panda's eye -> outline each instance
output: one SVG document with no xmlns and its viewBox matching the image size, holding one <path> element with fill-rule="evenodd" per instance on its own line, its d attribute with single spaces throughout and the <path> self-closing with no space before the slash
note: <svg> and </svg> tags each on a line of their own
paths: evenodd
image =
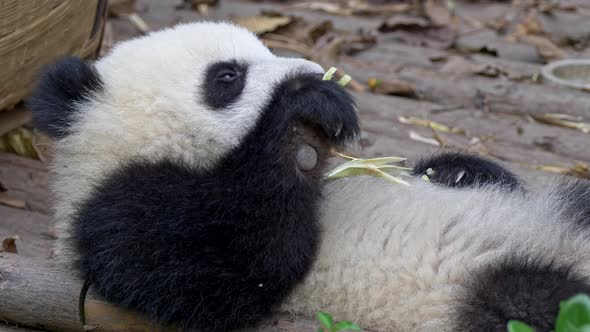
<svg viewBox="0 0 590 332">
<path fill-rule="evenodd" d="M 233 69 L 226 68 L 221 70 L 220 71 L 217 75 L 216 80 L 221 82 L 228 83 L 235 81 L 238 75 L 238 72 Z"/>
<path fill-rule="evenodd" d="M 222 109 L 227 108 L 239 98 L 245 88 L 248 69 L 248 64 L 243 62 L 233 61 L 216 62 L 206 68 L 202 93 L 206 103 L 214 109 Z"/>
</svg>

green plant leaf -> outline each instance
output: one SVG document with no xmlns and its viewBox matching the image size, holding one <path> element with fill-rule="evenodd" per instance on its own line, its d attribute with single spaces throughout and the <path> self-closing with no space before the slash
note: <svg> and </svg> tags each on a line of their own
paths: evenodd
<svg viewBox="0 0 590 332">
<path fill-rule="evenodd" d="M 317 318 L 320 323 L 329 330 L 331 331 L 332 330 L 333 322 L 333 317 L 330 315 L 324 312 L 320 312 L 317 314 Z"/>
<path fill-rule="evenodd" d="M 560 309 L 556 323 L 556 332 L 578 331 L 583 327 L 590 324 L 590 298 L 586 295 L 580 294 L 560 303 Z"/>
<path fill-rule="evenodd" d="M 531 327 L 525 323 L 524 323 L 520 321 L 512 320 L 508 322 L 508 331 L 511 332 L 535 332 L 535 330 Z"/>
<path fill-rule="evenodd" d="M 325 332 L 324 328 L 320 327 L 319 326 L 316 332 Z"/>
<path fill-rule="evenodd" d="M 357 325 L 349 321 L 340 321 L 334 325 L 333 331 L 337 332 L 340 331 L 361 331 L 361 328 Z"/>
</svg>

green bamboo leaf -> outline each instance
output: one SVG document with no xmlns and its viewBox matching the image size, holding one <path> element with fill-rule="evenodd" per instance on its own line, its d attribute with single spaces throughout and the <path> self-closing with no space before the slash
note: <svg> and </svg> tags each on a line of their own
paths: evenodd
<svg viewBox="0 0 590 332">
<path fill-rule="evenodd" d="M 336 151 L 333 152 L 333 153 L 341 157 L 346 158 L 344 159 L 354 160 L 359 159 L 351 156 L 349 156 L 344 154 Z"/>
<path fill-rule="evenodd" d="M 378 169 L 372 169 L 379 174 L 377 175 L 391 182 L 393 182 L 397 184 L 400 184 L 408 186 L 410 185 L 409 183 L 397 177 L 391 175 Z"/>
<path fill-rule="evenodd" d="M 337 172 L 331 172 L 325 179 L 334 179 L 355 176 L 363 175 L 367 175 L 384 178 L 384 179 L 395 183 L 409 186 L 410 184 L 404 180 L 400 178 L 383 171 L 377 167 L 371 166 L 360 166 L 356 167 L 350 167 L 341 170 Z"/>
<path fill-rule="evenodd" d="M 344 163 L 338 166 L 328 173 L 328 177 L 332 177 L 336 174 L 348 168 L 354 168 L 372 166 L 378 166 L 387 164 L 392 163 L 400 162 L 406 160 L 405 158 L 397 157 L 382 157 L 384 158 L 360 159 L 354 159 Z"/>
<path fill-rule="evenodd" d="M 378 166 L 378 168 L 384 171 L 398 171 L 401 173 L 405 173 L 409 171 L 412 171 L 412 168 L 399 166 L 395 165 L 382 165 Z"/>
<path fill-rule="evenodd" d="M 332 172 L 325 178 L 330 179 L 334 179 L 348 177 L 364 175 L 371 175 L 373 176 L 377 174 L 373 171 L 372 171 L 366 167 L 348 167 L 348 168 L 340 170 L 340 171 L 336 173 L 332 173 Z"/>
</svg>

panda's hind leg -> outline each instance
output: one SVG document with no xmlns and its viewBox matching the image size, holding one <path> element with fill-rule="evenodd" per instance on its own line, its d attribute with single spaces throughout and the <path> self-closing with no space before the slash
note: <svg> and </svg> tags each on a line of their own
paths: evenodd
<svg viewBox="0 0 590 332">
<path fill-rule="evenodd" d="M 520 181 L 513 173 L 493 161 L 469 154 L 452 152 L 436 154 L 422 159 L 417 162 L 414 168 L 413 174 L 417 176 L 427 175 L 432 182 L 443 186 L 461 188 L 475 188 L 488 185 L 495 185 L 500 186 L 511 191 L 523 188 Z"/>
<path fill-rule="evenodd" d="M 549 331 L 553 329 L 559 308 L 559 303 L 579 293 L 590 294 L 590 284 L 587 279 L 575 273 L 570 266 L 524 259 L 520 257 L 512 257 L 487 266 L 476 272 L 466 288 L 456 312 L 456 331 L 507 331 L 507 323 L 511 320 L 518 320 L 526 323 L 534 327 L 536 331 Z"/>
</svg>

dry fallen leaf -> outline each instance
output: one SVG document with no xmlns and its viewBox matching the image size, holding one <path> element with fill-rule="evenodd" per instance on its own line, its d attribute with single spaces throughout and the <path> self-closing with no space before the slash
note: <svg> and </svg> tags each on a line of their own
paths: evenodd
<svg viewBox="0 0 590 332">
<path fill-rule="evenodd" d="M 346 7 L 342 4 L 323 2 L 304 2 L 293 5 L 293 7 L 299 9 L 303 9 L 317 11 L 322 11 L 331 14 L 343 16 L 349 16 L 353 15 L 352 9 Z"/>
<path fill-rule="evenodd" d="M 298 42 L 297 40 L 289 38 L 277 38 L 273 35 L 272 37 L 267 35 L 263 40 L 263 42 L 268 48 L 278 50 L 284 50 L 297 53 L 306 58 L 311 58 L 312 54 L 307 45 Z"/>
<path fill-rule="evenodd" d="M 314 24 L 308 25 L 303 29 L 302 33 L 305 39 L 312 45 L 316 43 L 320 38 L 328 33 L 328 32 L 333 31 L 334 27 L 332 21 L 325 20 Z"/>
<path fill-rule="evenodd" d="M 567 54 L 546 37 L 539 36 L 533 35 L 525 35 L 518 38 L 520 42 L 521 41 L 527 44 L 534 46 L 546 62 L 549 62 L 566 58 Z"/>
<path fill-rule="evenodd" d="M 236 20 L 237 24 L 251 31 L 256 34 L 261 35 L 265 33 L 272 32 L 280 27 L 288 25 L 293 22 L 293 18 L 288 16 L 276 16 L 256 15 L 258 16 L 253 16 L 241 18 Z"/>
<path fill-rule="evenodd" d="M 573 165 L 575 166 L 568 167 L 549 165 L 543 165 L 535 167 L 535 169 L 548 172 L 560 174 L 573 176 L 584 179 L 590 179 L 590 169 L 589 165 L 585 163 L 580 162 Z"/>
<path fill-rule="evenodd" d="M 153 30 L 150 27 L 141 16 L 136 13 L 132 13 L 132 14 L 126 16 L 127 20 L 140 32 L 143 34 L 147 34 Z"/>
<path fill-rule="evenodd" d="M 453 15 L 449 9 L 446 5 L 444 1 L 436 0 L 427 0 L 424 6 L 424 13 L 433 24 L 437 26 L 444 26 L 448 25 L 452 23 Z"/>
<path fill-rule="evenodd" d="M 392 32 L 400 30 L 405 30 L 409 31 L 416 30 L 422 30 L 431 27 L 431 23 L 424 18 L 406 15 L 395 15 L 397 16 L 390 17 L 379 26 L 378 30 L 384 33 L 388 32 Z"/>
<path fill-rule="evenodd" d="M 40 161 L 44 163 L 49 163 L 54 157 L 54 146 L 55 142 L 51 138 L 45 134 L 35 131 L 32 141 L 32 146 L 36 153 Z"/>
<path fill-rule="evenodd" d="M 438 147 L 442 146 L 441 145 L 437 139 L 426 137 L 421 135 L 414 131 L 410 131 L 409 134 L 409 138 L 415 141 L 419 142 L 424 143 Z"/>
<path fill-rule="evenodd" d="M 330 34 L 321 38 L 318 42 L 313 50 L 311 60 L 325 67 L 338 62 L 339 56 L 341 54 L 341 50 L 345 40 L 343 37 L 334 34 Z"/>
<path fill-rule="evenodd" d="M 506 37 L 507 40 L 513 42 L 517 41 L 519 37 L 530 35 L 540 35 L 544 33 L 542 25 L 535 11 L 532 11 L 526 15 L 516 26 L 513 33 Z"/>
<path fill-rule="evenodd" d="M 0 204 L 2 204 L 11 207 L 22 209 L 26 208 L 27 205 L 25 201 L 12 197 L 10 197 L 7 193 L 3 192 L 0 192 Z"/>
<path fill-rule="evenodd" d="M 7 238 L 5 238 L 2 242 L 2 252 L 18 254 L 18 251 L 16 245 L 16 240 L 20 239 L 19 238 L 17 234 L 14 236 Z"/>
<path fill-rule="evenodd" d="M 377 38 L 374 34 L 360 32 L 357 34 L 349 34 L 344 36 L 344 40 L 341 49 L 341 53 L 349 55 L 352 55 L 370 48 L 377 44 Z"/>
<path fill-rule="evenodd" d="M 404 3 L 379 5 L 369 4 L 363 1 L 353 1 L 334 3 L 321 1 L 307 1 L 294 4 L 289 8 L 309 10 L 320 11 L 330 14 L 342 16 L 365 15 L 391 15 L 409 11 L 413 7 L 409 4 Z"/>
<path fill-rule="evenodd" d="M 27 157 L 35 159 L 39 159 L 39 158 L 33 145 L 34 136 L 35 134 L 30 130 L 23 127 L 19 127 L 10 131 L 4 135 L 0 136 L 0 151 L 14 153 L 18 155 Z"/>
<path fill-rule="evenodd" d="M 374 78 L 369 78 L 368 83 L 369 88 L 373 93 L 380 94 L 388 95 L 407 96 L 416 96 L 416 91 L 414 86 L 406 82 L 399 80 L 395 80 L 391 79 L 387 80 L 382 80 Z"/>
<path fill-rule="evenodd" d="M 178 9 L 184 9 L 191 8 L 195 10 L 201 14 L 206 14 L 209 10 L 210 7 L 215 5 L 220 1 L 218 0 L 183 0 L 182 3 L 175 7 Z"/>
<path fill-rule="evenodd" d="M 298 16 L 289 16 L 292 20 L 289 24 L 278 27 L 274 31 L 264 34 L 264 38 L 271 34 L 291 39 L 303 44 L 307 45 L 308 48 L 311 48 L 317 43 L 320 38 L 333 31 L 334 29 L 332 21 L 328 20 L 324 20 L 315 23 L 309 22 Z M 260 15 L 270 17 L 286 17 L 282 13 L 269 10 L 263 10 Z"/>
<path fill-rule="evenodd" d="M 564 114 L 543 114 L 545 115 L 538 116 L 532 115 L 532 118 L 537 121 L 545 124 L 564 127 L 578 130 L 584 133 L 590 133 L 590 123 L 584 122 L 581 118 L 568 115 Z"/>
<path fill-rule="evenodd" d="M 440 69 L 441 72 L 464 76 L 471 75 L 479 75 L 489 77 L 497 77 L 501 75 L 509 75 L 503 69 L 496 65 L 492 64 L 478 63 L 474 63 L 460 56 L 452 56 Z"/>
<path fill-rule="evenodd" d="M 420 126 L 424 127 L 429 128 L 436 131 L 451 133 L 461 135 L 466 135 L 466 131 L 460 128 L 450 127 L 446 125 L 425 119 L 415 117 L 411 117 L 399 116 L 398 119 L 400 123 Z"/>
</svg>

